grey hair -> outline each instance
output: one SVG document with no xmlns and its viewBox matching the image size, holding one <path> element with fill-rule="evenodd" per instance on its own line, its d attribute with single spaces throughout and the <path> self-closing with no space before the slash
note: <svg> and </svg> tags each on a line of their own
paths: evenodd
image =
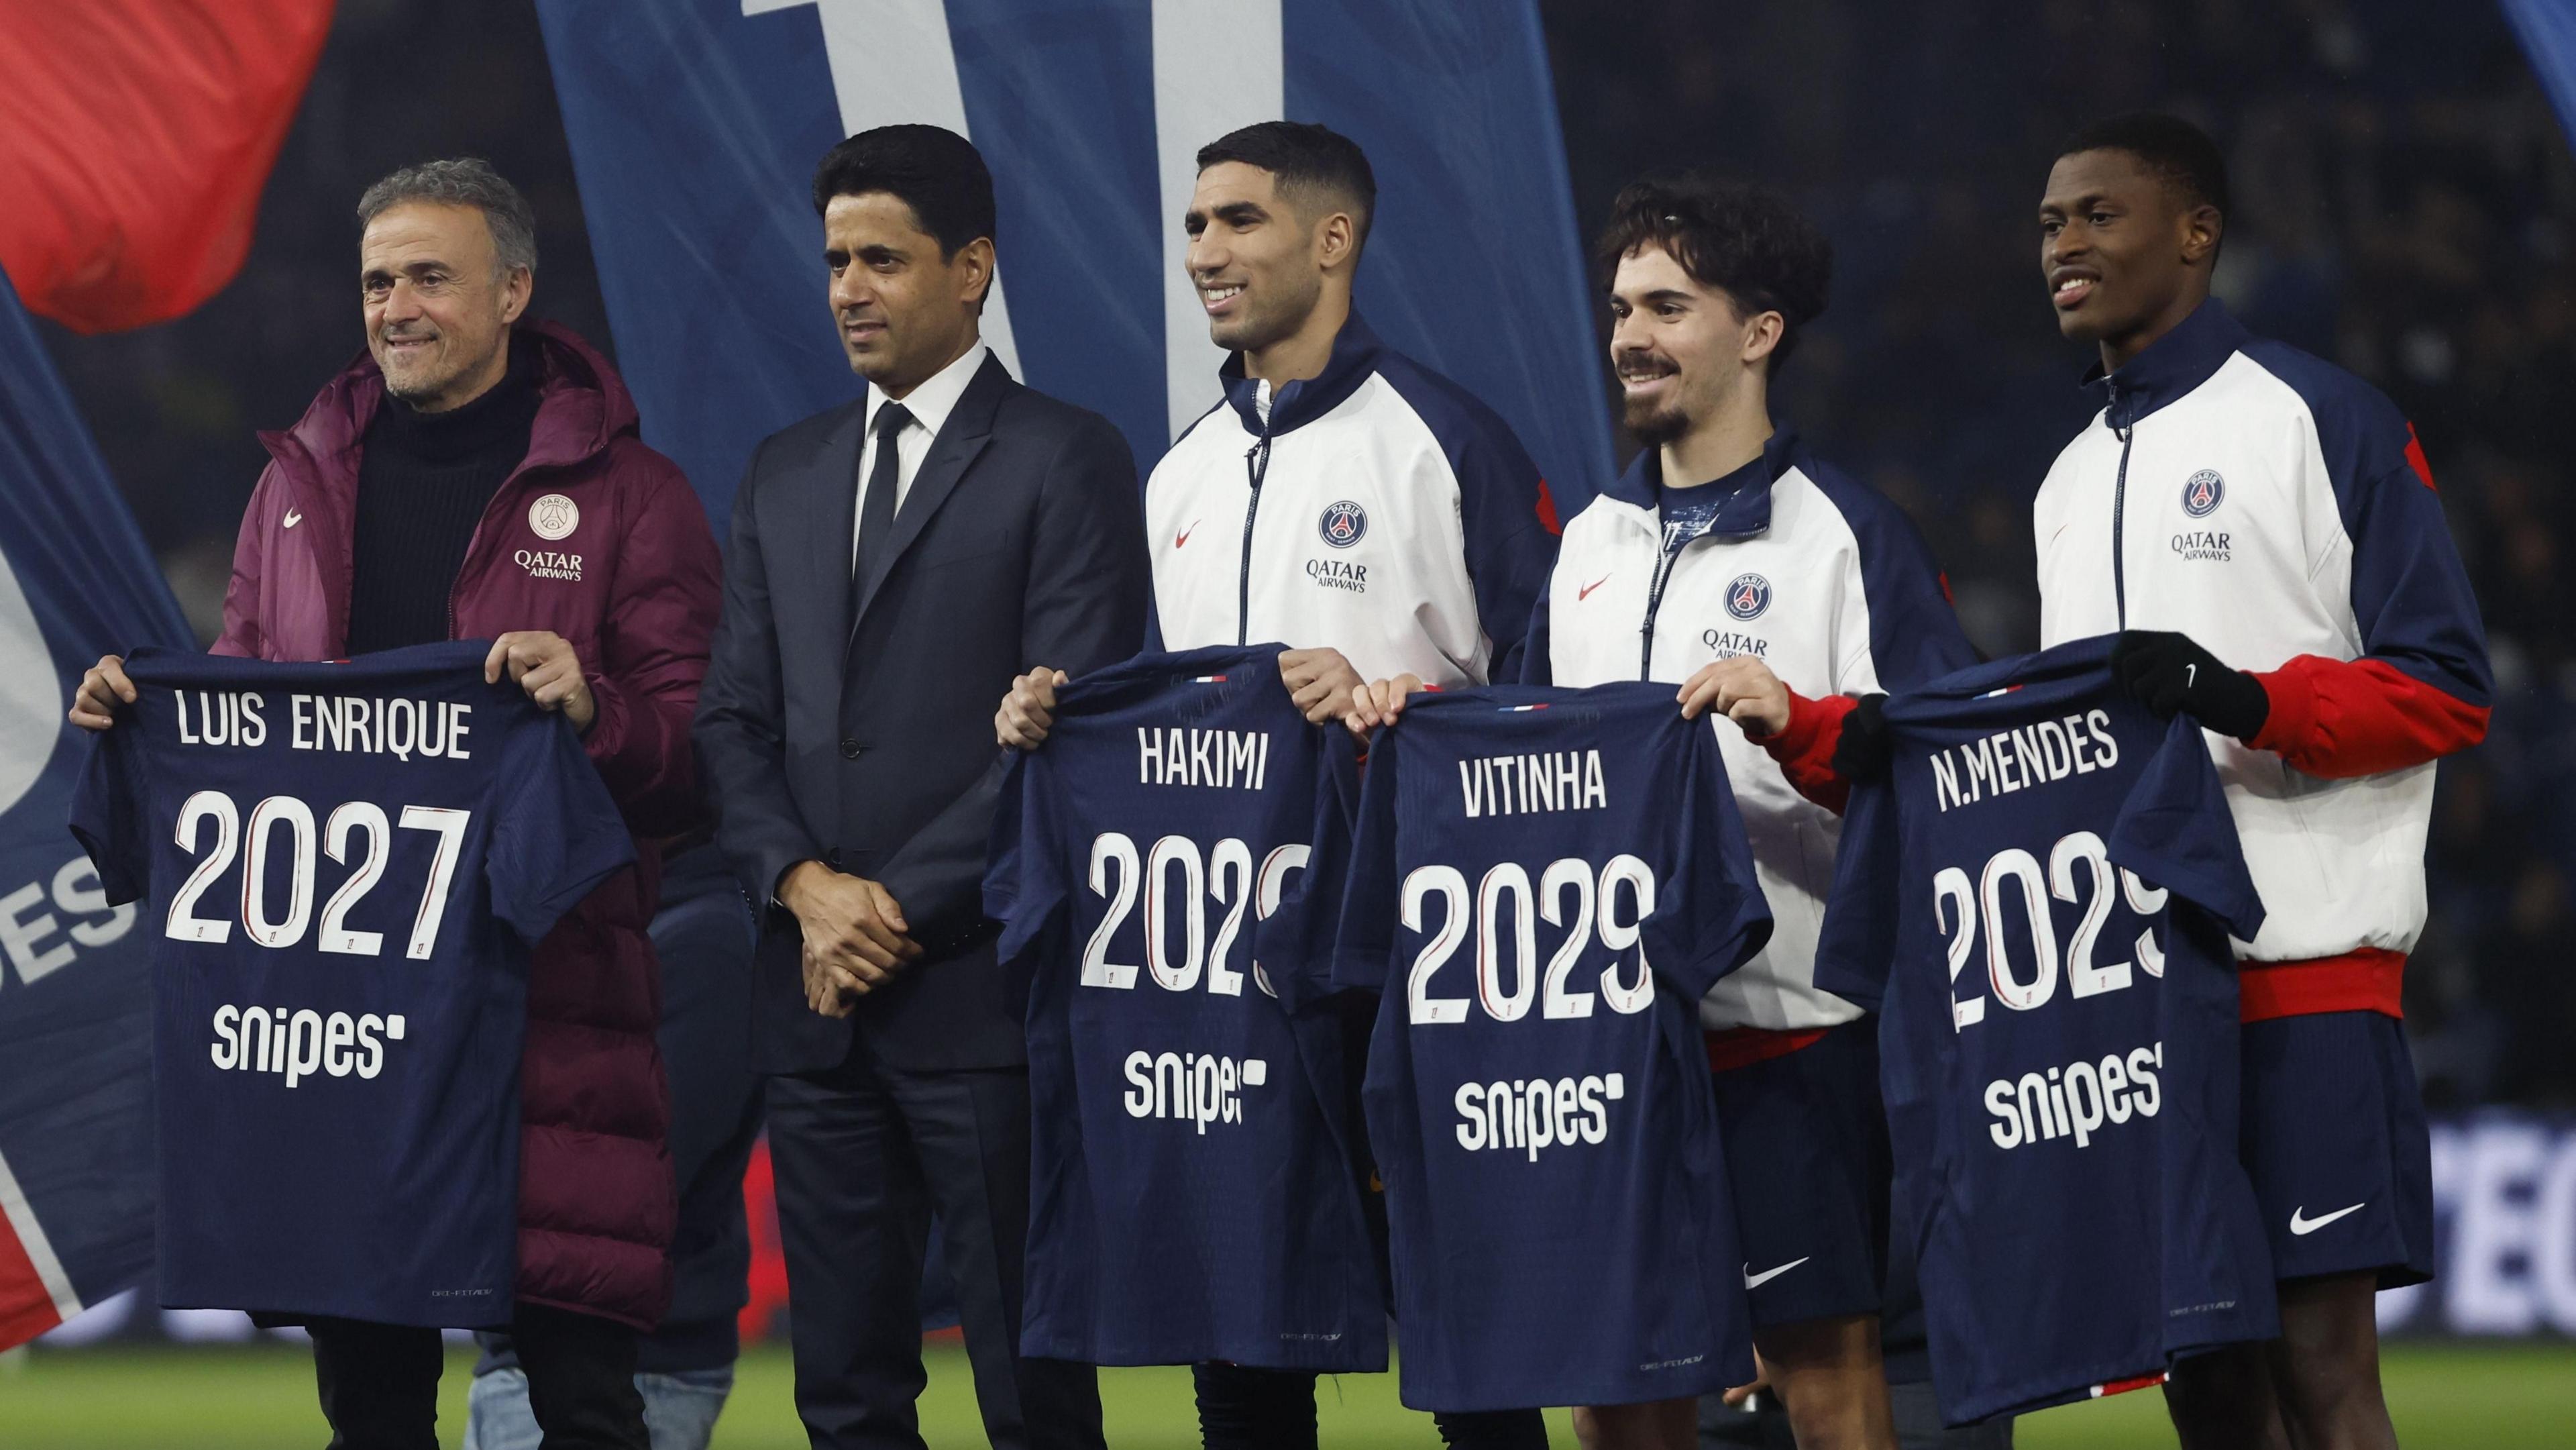
<svg viewBox="0 0 2576 1450">
<path fill-rule="evenodd" d="M 357 218 L 362 230 L 384 211 L 409 201 L 474 207 L 483 214 L 494 245 L 497 265 L 505 277 L 514 268 L 535 269 L 537 258 L 534 213 L 521 192 L 483 159 L 470 157 L 429 161 L 395 171 L 367 188 L 358 203 Z"/>
</svg>

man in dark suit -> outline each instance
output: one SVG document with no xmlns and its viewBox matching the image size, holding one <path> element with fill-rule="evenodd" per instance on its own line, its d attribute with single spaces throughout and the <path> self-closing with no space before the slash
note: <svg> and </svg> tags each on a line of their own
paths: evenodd
<svg viewBox="0 0 2576 1450">
<path fill-rule="evenodd" d="M 1105 419 L 1023 388 L 979 339 L 979 316 L 994 276 L 994 198 L 986 165 L 966 139 L 936 127 L 904 124 L 852 136 L 824 157 L 816 177 L 833 314 L 865 396 L 771 435 L 756 452 L 734 504 L 726 599 L 695 734 L 720 813 L 719 841 L 764 915 L 755 1047 L 770 1084 L 770 1134 L 790 1286 L 798 1411 L 816 1447 L 920 1447 L 913 1404 L 924 1382 L 917 1301 L 930 1220 L 939 1217 L 987 1431 L 995 1447 L 1099 1447 L 1099 1405 L 1091 1368 L 1018 1356 L 1030 1164 L 1022 986 L 1007 978 L 979 905 L 987 836 L 1001 775 L 989 728 L 992 700 L 1040 661 L 1088 671 L 1141 647 L 1150 586 L 1133 456 Z"/>
</svg>

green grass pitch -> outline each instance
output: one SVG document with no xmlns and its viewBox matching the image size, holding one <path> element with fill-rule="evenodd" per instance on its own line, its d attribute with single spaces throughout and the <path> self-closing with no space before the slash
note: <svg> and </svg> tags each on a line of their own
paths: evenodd
<svg viewBox="0 0 2576 1450">
<path fill-rule="evenodd" d="M 310 1450 L 328 1439 L 315 1403 L 309 1358 L 293 1345 L 25 1353 L 0 1357 L 0 1445 L 11 1450 Z M 2386 1381 L 2401 1440 L 2411 1450 L 2554 1450 L 2576 1445 L 2576 1344 L 2486 1345 L 2393 1345 L 2386 1355 Z M 1117 1450 L 1180 1450 L 1197 1444 L 1186 1370 L 1111 1370 L 1101 1376 L 1110 1445 Z M 2174 1444 L 2158 1395 L 2151 1391 L 2047 1412 L 2022 1421 L 2017 1442 L 2027 1450 L 2123 1450 Z M 1390 1376 L 1343 1376 L 1320 1390 L 1321 1444 L 1331 1450 L 1437 1446 L 1427 1418 L 1401 1409 Z M 803 1450 L 793 1414 L 786 1357 L 772 1348 L 749 1356 L 715 1439 L 716 1450 Z M 924 1437 L 939 1449 L 983 1445 L 963 1353 L 951 1345 L 930 1351 L 931 1385 L 922 1403 Z M 469 1356 L 451 1358 L 442 1393 L 442 1444 L 459 1443 Z M 1557 1444 L 1574 1445 L 1561 1411 L 1551 1419 Z"/>
</svg>

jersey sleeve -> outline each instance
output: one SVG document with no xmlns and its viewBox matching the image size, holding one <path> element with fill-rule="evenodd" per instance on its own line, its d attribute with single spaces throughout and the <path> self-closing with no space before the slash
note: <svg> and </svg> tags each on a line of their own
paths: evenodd
<svg viewBox="0 0 2576 1450">
<path fill-rule="evenodd" d="M 1891 502 L 1881 499 L 1855 531 L 1860 553 L 1860 581 L 1869 622 L 1863 652 L 1847 653 L 1837 664 L 1836 691 L 1849 695 L 1912 690 L 1979 661 L 1957 618 L 1947 582 L 1918 528 Z"/>
<path fill-rule="evenodd" d="M 149 891 L 151 827 L 142 773 L 141 724 L 130 718 L 94 737 L 71 803 L 69 828 L 91 860 L 109 905 L 120 905 L 143 898 Z"/>
<path fill-rule="evenodd" d="M 1383 992 L 1395 943 L 1398 913 L 1397 840 L 1398 763 L 1403 751 L 1399 740 L 1384 737 L 1370 755 L 1363 774 L 1342 883 L 1331 960 L 1331 984 L 1335 989 Z"/>
<path fill-rule="evenodd" d="M 1857 784 L 1852 790 L 1843 820 L 1815 958 L 1815 986 L 1874 1012 L 1883 1006 L 1894 956 L 1898 902 L 1899 836 L 1892 775 Z"/>
<path fill-rule="evenodd" d="M 1682 760 L 1678 777 L 1683 786 L 1669 808 L 1667 872 L 1658 885 L 1656 910 L 1642 923 L 1647 960 L 1693 1002 L 1768 943 L 1774 920 L 1757 881 L 1753 858 L 1716 738 L 1703 722 L 1679 720 L 1675 711 Z"/>
<path fill-rule="evenodd" d="M 519 722 L 512 731 L 491 799 L 500 803 L 484 861 L 495 912 L 528 943 L 535 943 L 600 882 L 635 860 L 635 847 L 623 818 L 569 721 L 556 714 Z"/>
<path fill-rule="evenodd" d="M 2222 784 L 2209 757 L 2204 732 L 2189 716 L 2177 716 L 2124 804 L 2109 841 L 2112 862 L 2205 908 L 2241 940 L 2251 940 L 2260 930 L 2266 912 L 2250 876 Z"/>
<path fill-rule="evenodd" d="M 1353 826 L 1361 790 L 1356 741 L 1345 728 L 1307 726 L 1313 748 L 1319 752 L 1317 786 L 1305 830 L 1306 864 L 1293 872 L 1280 863 L 1275 886 L 1272 860 L 1257 862 L 1256 887 L 1260 891 L 1254 936 L 1254 956 L 1286 1010 L 1294 1012 L 1338 990 L 1334 965 L 1336 935 L 1351 858 Z"/>
<path fill-rule="evenodd" d="M 1065 904 L 1067 889 L 1056 845 L 1049 791 L 1043 781 L 1032 783 L 1030 775 L 1045 769 L 1032 754 L 1015 753 L 1005 773 L 992 824 L 988 862 L 983 888 L 983 914 L 1004 925 L 995 953 L 1006 963 L 1021 954 L 1043 933 L 1052 917 Z"/>
</svg>

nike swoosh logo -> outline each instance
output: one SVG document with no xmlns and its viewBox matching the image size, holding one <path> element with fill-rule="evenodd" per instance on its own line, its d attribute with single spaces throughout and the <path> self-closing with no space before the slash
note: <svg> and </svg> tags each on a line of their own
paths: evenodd
<svg viewBox="0 0 2576 1450">
<path fill-rule="evenodd" d="M 283 527 L 289 529 L 296 527 L 302 520 L 303 516 L 299 510 L 291 509 L 283 517 Z"/>
<path fill-rule="evenodd" d="M 1606 582 L 1609 576 L 1603 576 L 1603 578 L 1592 583 L 1581 587 L 1578 592 L 1578 603 L 1587 598 L 1589 594 Z"/>
<path fill-rule="evenodd" d="M 2304 1236 L 2360 1210 L 2366 1204 L 2366 1200 L 2312 1219 L 2303 1217 L 2304 1205 L 2294 1210 L 2289 1226 L 2293 1235 Z"/>
<path fill-rule="evenodd" d="M 1750 1291 L 1807 1262 L 1813 1256 L 1805 1256 L 1757 1274 L 1746 1272 L 1744 1279 L 1745 1288 Z"/>
<path fill-rule="evenodd" d="M 1202 520 L 1194 520 L 1192 524 L 1179 533 L 1176 537 L 1174 546 L 1176 549 L 1185 545 L 1188 539 L 1195 531 L 1197 524 Z"/>
</svg>

